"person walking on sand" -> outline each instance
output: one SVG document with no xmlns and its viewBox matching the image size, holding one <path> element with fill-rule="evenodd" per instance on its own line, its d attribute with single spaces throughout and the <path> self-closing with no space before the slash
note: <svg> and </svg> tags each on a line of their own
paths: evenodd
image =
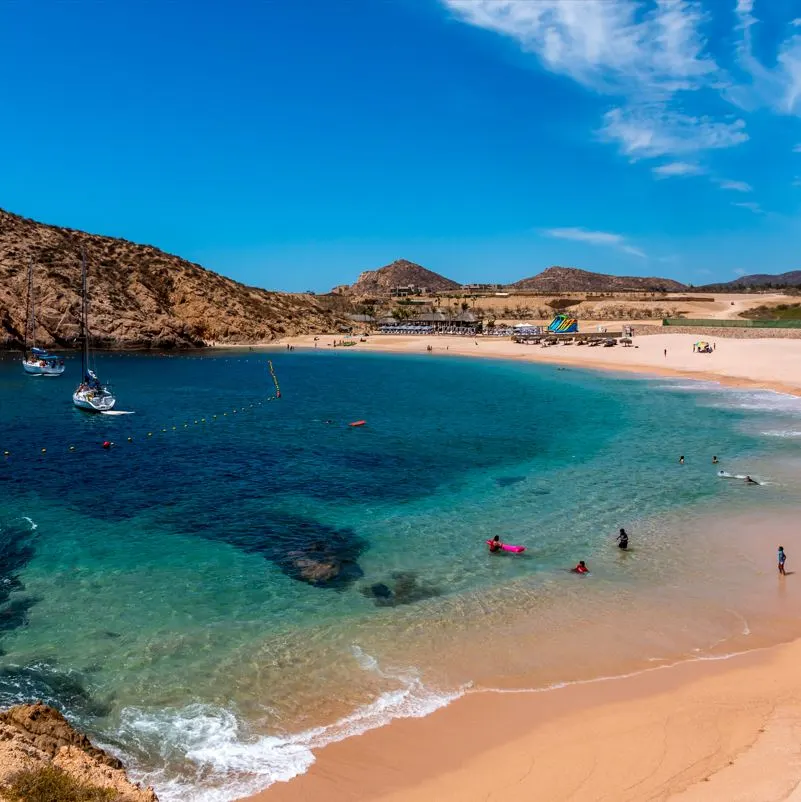
<svg viewBox="0 0 801 802">
<path fill-rule="evenodd" d="M 664 352 L 664 356 L 666 359 L 667 355 L 667 350 L 665 347 Z"/>
<path fill-rule="evenodd" d="M 782 545 L 778 546 L 778 571 L 780 575 L 785 576 L 786 574 L 785 570 L 786 554 Z"/>
</svg>

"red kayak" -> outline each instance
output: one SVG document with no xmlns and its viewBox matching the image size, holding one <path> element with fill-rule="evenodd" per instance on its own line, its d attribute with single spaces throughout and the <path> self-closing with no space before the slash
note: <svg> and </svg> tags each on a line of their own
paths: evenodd
<svg viewBox="0 0 801 802">
<path fill-rule="evenodd" d="M 525 551 L 527 547 L 520 545 L 500 544 L 501 550 L 514 553 L 521 553 Z M 491 545 L 494 541 L 490 540 L 486 540 L 487 545 Z"/>
</svg>

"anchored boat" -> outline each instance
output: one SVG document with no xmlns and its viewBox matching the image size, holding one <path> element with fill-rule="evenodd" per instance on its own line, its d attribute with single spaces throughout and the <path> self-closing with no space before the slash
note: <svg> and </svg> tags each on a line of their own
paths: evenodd
<svg viewBox="0 0 801 802">
<path fill-rule="evenodd" d="M 29 264 L 26 315 L 25 346 L 22 361 L 22 367 L 26 374 L 37 376 L 57 376 L 63 374 L 65 369 L 64 359 L 49 353 L 44 349 L 36 347 L 36 317 L 33 266 L 32 259 Z"/>
<path fill-rule="evenodd" d="M 82 251 L 82 303 L 81 326 L 82 350 L 82 381 L 73 394 L 73 402 L 76 407 L 89 411 L 102 413 L 112 410 L 117 400 L 107 386 L 103 385 L 92 368 L 90 362 L 90 344 L 87 280 L 87 270 L 85 252 Z"/>
</svg>

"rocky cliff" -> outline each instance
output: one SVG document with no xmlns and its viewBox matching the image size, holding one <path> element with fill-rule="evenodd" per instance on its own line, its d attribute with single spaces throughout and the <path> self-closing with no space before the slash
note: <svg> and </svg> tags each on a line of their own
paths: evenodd
<svg viewBox="0 0 801 802">
<path fill-rule="evenodd" d="M 345 292 L 351 296 L 362 297 L 389 298 L 394 288 L 413 285 L 431 292 L 446 292 L 460 289 L 460 285 L 456 282 L 446 278 L 417 264 L 404 259 L 399 259 L 386 266 L 375 270 L 362 272 L 354 285 L 338 288 L 339 292 Z"/>
<path fill-rule="evenodd" d="M 686 290 L 686 285 L 671 279 L 655 277 L 634 277 L 609 275 L 573 268 L 553 266 L 532 277 L 521 280 L 508 286 L 512 290 L 522 290 L 557 293 L 568 292 L 614 292 L 629 291 L 672 292 Z"/>
<path fill-rule="evenodd" d="M 98 347 L 187 347 L 213 342 L 227 343 L 268 341 L 286 335 L 335 331 L 341 321 L 309 296 L 266 291 L 241 284 L 154 247 L 40 223 L 0 210 L 0 346 L 17 347 L 24 338 L 28 263 L 32 260 L 34 267 L 39 343 L 45 346 L 73 346 L 79 331 L 81 248 L 85 249 L 89 268 L 92 333 Z"/>
<path fill-rule="evenodd" d="M 111 802 L 159 802 L 152 788 L 144 789 L 130 782 L 120 761 L 95 746 L 83 735 L 75 730 L 59 712 L 41 703 L 14 707 L 0 714 L 0 797 L 16 802 L 32 798 L 73 799 L 107 799 Z M 49 795 L 35 794 L 32 789 L 39 790 L 46 786 Z M 66 789 L 59 796 L 58 788 Z"/>
</svg>

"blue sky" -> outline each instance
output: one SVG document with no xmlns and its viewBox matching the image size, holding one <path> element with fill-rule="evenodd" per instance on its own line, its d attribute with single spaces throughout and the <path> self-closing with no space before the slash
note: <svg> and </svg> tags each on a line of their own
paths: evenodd
<svg viewBox="0 0 801 802">
<path fill-rule="evenodd" d="M 0 106 L 0 207 L 37 219 L 156 245 L 250 284 L 290 290 L 325 290 L 396 258 L 406 257 L 461 281 L 512 281 L 557 263 L 618 274 L 667 275 L 695 284 L 734 278 L 737 274 L 797 269 L 801 208 L 801 9 L 795 0 L 391 0 L 280 0 L 218 4 L 207 2 L 43 2 L 0 6 L 0 64 L 4 77 Z"/>
</svg>

